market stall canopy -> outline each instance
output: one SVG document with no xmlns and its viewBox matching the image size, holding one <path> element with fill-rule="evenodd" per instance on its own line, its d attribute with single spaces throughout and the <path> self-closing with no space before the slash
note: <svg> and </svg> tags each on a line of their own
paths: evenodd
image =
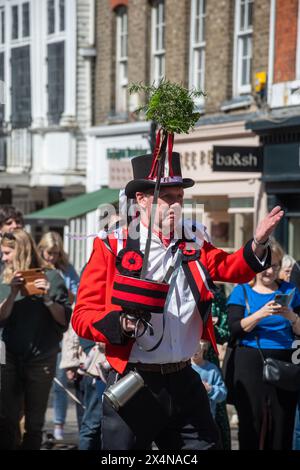
<svg viewBox="0 0 300 470">
<path fill-rule="evenodd" d="M 43 224 L 62 226 L 67 225 L 70 220 L 84 215 L 97 209 L 102 204 L 112 204 L 118 201 L 119 195 L 119 190 L 107 188 L 103 188 L 99 190 L 81 195 L 48 207 L 28 214 L 24 218 L 26 224 L 37 225 L 45 225 Z"/>
</svg>

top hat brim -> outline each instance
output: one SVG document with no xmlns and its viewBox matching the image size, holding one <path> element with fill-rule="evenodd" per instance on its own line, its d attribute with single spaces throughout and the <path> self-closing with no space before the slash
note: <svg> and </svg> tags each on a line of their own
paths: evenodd
<svg viewBox="0 0 300 470">
<path fill-rule="evenodd" d="M 138 179 L 129 181 L 125 188 L 125 193 L 128 198 L 134 199 L 136 192 L 142 192 L 146 191 L 150 189 L 154 189 L 156 182 L 151 180 L 145 179 Z M 193 179 L 187 178 L 183 178 L 181 182 L 162 182 L 160 187 L 173 186 L 182 187 L 183 189 L 188 188 L 194 186 L 195 182 Z"/>
</svg>

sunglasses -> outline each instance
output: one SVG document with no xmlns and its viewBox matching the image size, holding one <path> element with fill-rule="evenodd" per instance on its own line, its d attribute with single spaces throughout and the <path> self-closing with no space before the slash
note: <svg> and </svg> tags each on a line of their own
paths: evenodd
<svg viewBox="0 0 300 470">
<path fill-rule="evenodd" d="M 15 240 L 15 235 L 14 237 L 13 233 L 9 232 L 4 232 L 6 233 L 1 234 L 1 238 L 3 239 L 7 238 L 5 239 L 11 240 Z"/>
</svg>

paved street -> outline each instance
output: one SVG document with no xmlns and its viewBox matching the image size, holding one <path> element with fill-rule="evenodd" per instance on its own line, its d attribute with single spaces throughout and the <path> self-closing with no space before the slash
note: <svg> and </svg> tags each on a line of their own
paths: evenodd
<svg viewBox="0 0 300 470">
<path fill-rule="evenodd" d="M 48 444 L 49 448 L 53 448 L 56 450 L 72 450 L 78 446 L 78 429 L 76 417 L 76 408 L 74 404 L 70 398 L 67 413 L 66 423 L 64 429 L 64 439 L 61 443 L 52 441 L 52 439 L 48 439 Z M 53 434 L 53 415 L 52 398 L 52 394 L 49 400 L 45 423 L 44 428 L 45 434 Z"/>
<path fill-rule="evenodd" d="M 78 446 L 78 431 L 76 417 L 76 410 L 75 405 L 70 399 L 67 414 L 67 418 L 64 431 L 64 440 L 60 443 L 55 443 L 49 439 L 48 444 L 49 448 L 52 448 L 56 450 L 72 450 Z M 53 434 L 53 418 L 52 397 L 50 397 L 49 404 L 46 416 L 46 420 L 44 428 L 45 433 Z M 238 450 L 237 433 L 237 426 L 231 426 L 232 446 L 232 450 Z M 229 416 L 231 417 L 233 411 L 231 406 L 228 408 Z"/>
</svg>

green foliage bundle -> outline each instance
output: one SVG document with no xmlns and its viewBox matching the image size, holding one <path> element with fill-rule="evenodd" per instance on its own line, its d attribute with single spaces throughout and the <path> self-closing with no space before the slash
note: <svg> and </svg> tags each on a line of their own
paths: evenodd
<svg viewBox="0 0 300 470">
<path fill-rule="evenodd" d="M 154 121 L 164 130 L 170 134 L 175 133 L 179 134 L 184 133 L 189 133 L 190 129 L 194 127 L 200 116 L 200 113 L 195 112 L 195 108 L 194 99 L 203 95 L 203 91 L 192 90 L 190 91 L 179 84 L 173 83 L 163 78 L 156 87 L 154 84 L 149 86 L 141 84 L 132 84 L 129 88 L 130 94 L 144 92 L 148 98 L 148 104 L 137 109 L 136 112 L 144 111 L 146 119 Z"/>
</svg>

